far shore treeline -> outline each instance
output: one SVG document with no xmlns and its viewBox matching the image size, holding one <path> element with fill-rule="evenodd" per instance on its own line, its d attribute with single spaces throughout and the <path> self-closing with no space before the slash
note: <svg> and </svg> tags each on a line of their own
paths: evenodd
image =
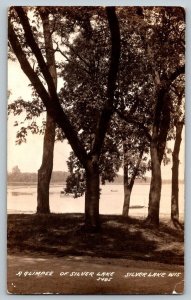
<svg viewBox="0 0 191 300">
<path fill-rule="evenodd" d="M 19 172 L 13 173 L 15 172 L 9 172 L 7 178 L 7 180 L 8 184 L 15 183 L 37 183 L 38 179 L 38 174 L 34 172 Z M 69 173 L 67 172 L 58 171 L 54 171 L 53 173 L 52 171 L 52 177 L 51 182 L 54 183 L 61 183 L 65 184 L 67 178 Z"/>
<path fill-rule="evenodd" d="M 29 172 L 9 172 L 7 176 L 7 181 L 9 186 L 9 184 L 14 184 L 18 183 L 18 184 L 22 183 L 22 184 L 26 183 L 30 183 L 37 184 L 38 175 L 37 173 Z M 52 174 L 51 182 L 52 184 L 57 183 L 65 185 L 66 184 L 66 180 L 69 175 L 69 173 L 64 171 L 53 171 Z M 123 184 L 123 176 L 119 174 L 118 175 L 113 182 L 106 182 L 106 184 Z M 141 179 L 137 178 L 135 182 L 135 184 L 150 184 L 150 178 L 148 177 L 143 178 L 145 179 Z M 171 180 L 166 179 L 162 182 L 165 184 L 170 184 Z M 180 180 L 179 183 L 183 183 L 183 180 Z"/>
</svg>

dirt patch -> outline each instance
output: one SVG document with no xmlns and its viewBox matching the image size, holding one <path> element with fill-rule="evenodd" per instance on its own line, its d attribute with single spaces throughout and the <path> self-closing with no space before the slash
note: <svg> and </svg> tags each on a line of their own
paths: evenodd
<svg viewBox="0 0 191 300">
<path fill-rule="evenodd" d="M 125 219 L 121 216 L 101 216 L 101 231 L 97 233 L 86 233 L 83 229 L 83 214 L 52 214 L 48 216 L 42 215 L 24 215 L 8 215 L 8 292 L 15 294 L 40 294 L 45 293 L 58 294 L 163 294 L 182 293 L 184 272 L 183 266 L 184 258 L 183 245 L 184 237 L 183 232 L 173 229 L 167 221 L 163 220 L 158 229 L 146 227 L 141 219 Z M 108 281 L 108 276 L 98 280 L 98 272 L 114 273 Z M 43 271 L 53 271 L 53 276 L 38 276 L 33 274 Z M 93 272 L 95 276 L 71 276 L 72 272 L 80 273 Z M 140 274 L 145 272 L 147 277 L 130 275 L 125 277 L 126 274 Z M 68 275 L 61 276 L 62 271 Z M 24 276 L 25 272 L 32 274 Z M 160 274 L 166 274 L 162 278 Z M 17 275 L 20 271 L 22 275 Z"/>
<path fill-rule="evenodd" d="M 102 230 L 98 233 L 94 234 L 84 232 L 83 227 L 83 214 L 52 214 L 48 216 L 44 215 L 24 215 L 8 215 L 8 252 L 11 254 L 28 254 L 32 253 L 43 254 L 50 254 L 58 256 L 63 256 L 70 255 L 99 257 L 112 258 L 121 258 L 136 259 L 154 261 L 162 263 L 169 263 L 169 258 L 172 264 L 183 264 L 184 260 L 183 244 L 184 238 L 183 232 L 174 229 L 169 226 L 167 222 L 161 222 L 159 229 L 144 227 L 143 220 L 137 219 L 125 219 L 121 216 L 101 216 Z"/>
</svg>

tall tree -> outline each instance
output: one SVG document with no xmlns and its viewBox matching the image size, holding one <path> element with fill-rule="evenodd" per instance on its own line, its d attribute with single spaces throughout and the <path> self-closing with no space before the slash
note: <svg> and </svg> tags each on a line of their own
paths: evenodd
<svg viewBox="0 0 191 300">
<path fill-rule="evenodd" d="M 169 9 L 156 10 L 156 15 L 161 17 L 161 23 L 156 25 L 157 32 L 155 31 L 156 40 L 152 39 L 152 43 L 155 42 L 159 50 L 155 51 L 152 44 L 152 48 L 149 46 L 147 50 L 149 59 L 151 60 L 153 79 L 155 83 L 155 96 L 154 115 L 152 127 L 150 153 L 151 151 L 151 173 L 152 173 L 149 199 L 148 216 L 146 220 L 146 224 L 159 225 L 159 213 L 162 181 L 161 176 L 161 164 L 163 157 L 168 133 L 170 125 L 170 106 L 171 108 L 170 98 L 168 94 L 173 83 L 180 75 L 184 73 L 184 12 L 181 8 Z M 164 41 L 168 41 L 164 47 L 163 45 Z M 175 23 L 175 15 L 177 19 L 177 23 Z M 177 47 L 177 43 L 179 43 L 180 47 Z"/>
<path fill-rule="evenodd" d="M 165 81 L 165 85 L 160 88 L 157 96 L 154 115 L 151 138 L 151 145 L 150 149 L 151 155 L 151 171 L 152 173 L 150 190 L 149 197 L 149 201 L 148 216 L 146 222 L 148 224 L 159 225 L 159 214 L 161 191 L 161 186 L 162 182 L 161 173 L 161 163 L 163 158 L 166 145 L 167 138 L 168 132 L 170 128 L 170 106 L 171 108 L 170 98 L 168 94 L 170 87 L 173 82 L 180 74 L 184 73 L 184 66 L 180 66 L 182 67 L 178 68 L 171 74 L 169 79 Z"/>
<path fill-rule="evenodd" d="M 133 36 L 136 40 L 139 55 L 142 55 L 142 63 L 137 70 L 135 67 L 133 75 L 139 79 L 137 85 L 135 78 L 133 82 L 145 101 L 136 107 L 135 101 L 135 109 L 132 114 L 132 109 L 122 109 L 119 107 L 117 111 L 121 118 L 126 120 L 129 124 L 133 124 L 143 132 L 145 137 L 150 144 L 151 166 L 151 183 L 149 197 L 149 201 L 148 216 L 145 223 L 149 224 L 158 225 L 162 181 L 161 174 L 161 164 L 164 154 L 168 132 L 170 127 L 170 112 L 172 105 L 169 95 L 170 88 L 173 83 L 184 71 L 184 11 L 180 8 L 168 8 L 158 7 L 152 8 L 140 7 L 137 16 L 140 25 L 139 27 L 142 34 L 138 34 L 137 30 Z M 145 83 L 140 80 L 139 76 L 143 76 L 146 72 Z M 140 61 L 136 58 L 135 65 Z M 141 111 L 137 111 L 141 106 Z M 144 91 L 142 87 L 146 87 Z M 139 85 L 142 82 L 142 86 Z"/>
<path fill-rule="evenodd" d="M 8 104 L 8 112 L 13 114 L 22 116 L 22 122 L 15 122 L 14 126 L 18 126 L 16 137 L 16 143 L 20 144 L 27 141 L 27 135 L 29 131 L 33 134 L 44 134 L 42 164 L 38 171 L 37 198 L 37 213 L 50 213 L 49 200 L 49 187 L 53 165 L 53 156 L 55 139 L 63 139 L 63 137 L 60 133 L 60 131 L 52 119 L 47 113 L 45 121 L 43 116 L 45 108 L 34 88 L 32 87 L 32 91 L 30 100 L 20 98 Z M 56 22 L 58 15 L 55 17 L 55 10 L 50 23 L 49 16 L 49 8 L 42 7 L 32 8 L 33 18 L 33 24 L 37 25 L 32 27 L 33 31 L 41 49 L 45 49 L 44 54 L 52 77 L 56 87 L 57 83 L 57 78 L 53 46 L 52 35 L 56 28 Z M 23 49 L 34 68 L 35 68 L 36 63 L 29 49 L 23 45 Z M 17 33 L 20 39 L 20 42 L 23 43 L 22 33 L 18 23 L 16 15 L 10 10 L 12 17 L 18 25 L 17 29 Z M 40 115 L 43 119 L 42 124 L 36 120 Z M 9 55 L 11 59 L 14 57 L 9 46 Z"/>
<path fill-rule="evenodd" d="M 172 88 L 172 95 L 171 95 L 174 99 L 174 103 L 172 120 L 172 124 L 173 130 L 175 127 L 174 140 L 174 146 L 172 154 L 172 179 L 171 200 L 171 220 L 173 225 L 177 228 L 182 228 L 182 226 L 179 220 L 179 155 L 182 138 L 182 131 L 183 129 L 185 116 L 184 111 L 184 79 L 182 75 L 180 78 Z"/>
<path fill-rule="evenodd" d="M 84 141 L 86 141 L 86 147 L 91 144 L 91 138 L 95 128 L 91 126 L 91 120 L 96 118 L 96 116 L 102 103 L 102 98 L 99 96 L 104 94 L 103 86 L 107 83 L 105 83 L 108 57 L 108 48 L 106 43 L 104 48 L 98 46 L 102 38 L 98 35 L 101 29 L 103 33 L 103 28 L 98 28 L 96 36 L 91 34 L 91 38 L 86 33 L 86 42 L 81 35 L 75 43 L 75 47 L 70 56 L 70 61 L 65 68 L 63 75 L 67 83 L 62 90 L 62 95 L 66 103 L 80 95 L 81 97 L 78 102 L 72 101 L 72 112 L 75 110 L 75 114 L 74 122 L 79 124 L 79 128 Z M 136 16 L 134 8 L 129 8 L 127 14 L 121 13 L 119 10 L 121 29 L 121 57 L 118 80 L 118 93 L 116 93 L 116 106 L 120 106 L 120 112 L 127 108 L 131 110 L 131 114 L 140 105 L 139 114 L 143 112 L 141 105 L 143 98 L 142 86 L 147 75 L 143 75 L 143 66 L 140 72 L 141 60 L 139 40 L 140 32 L 136 33 L 135 39 L 135 24 L 133 23 Z M 132 129 L 133 126 L 124 125 L 124 122 L 119 120 L 118 115 L 113 115 L 105 140 L 100 159 L 100 172 L 102 183 L 104 179 L 111 181 L 117 173 L 113 172 L 122 160 L 122 155 L 121 147 L 122 141 L 128 140 L 126 144 L 130 147 L 128 154 L 129 176 L 132 177 L 131 185 L 133 185 L 135 174 L 140 174 L 139 165 L 135 162 L 139 155 L 138 139 L 139 143 L 142 138 L 139 128 Z M 67 183 L 66 191 L 76 191 L 77 175 L 73 170 Z M 88 43 L 88 50 L 93 52 L 96 57 L 90 56 L 87 51 L 84 57 L 84 42 Z M 73 158 L 73 162 L 76 167 L 76 172 L 79 172 L 79 165 Z M 76 78 L 74 70 L 81 70 L 80 74 Z M 77 62 L 74 58 L 77 52 L 78 58 Z M 88 71 L 90 65 L 92 73 Z M 94 108 L 91 115 L 91 107 Z M 89 114 L 83 114 L 86 110 Z M 106 34 L 105 41 L 108 38 Z M 143 164 L 141 168 L 143 171 Z M 71 119 L 74 114 L 72 113 Z"/>
<path fill-rule="evenodd" d="M 102 110 L 98 116 L 95 128 L 94 139 L 91 151 L 87 153 L 82 142 L 79 137 L 76 131 L 62 107 L 56 90 L 55 85 L 47 64 L 45 61 L 41 51 L 34 37 L 29 20 L 25 11 L 22 7 L 15 7 L 14 9 L 18 16 L 23 28 L 25 37 L 25 41 L 32 51 L 38 64 L 40 70 L 48 88 L 48 92 L 36 73 L 32 68 L 22 48 L 10 18 L 9 19 L 9 29 L 8 31 L 10 44 L 20 64 L 22 69 L 28 77 L 32 84 L 35 88 L 46 108 L 48 113 L 53 119 L 62 129 L 72 148 L 86 172 L 86 185 L 85 208 L 85 223 L 86 227 L 95 230 L 99 227 L 99 160 L 105 136 L 113 111 L 114 100 L 119 61 L 120 57 L 120 34 L 118 21 L 114 7 L 107 7 L 106 12 L 111 39 L 111 52 L 105 98 Z"/>
<path fill-rule="evenodd" d="M 49 188 L 50 182 L 53 166 L 53 157 L 55 138 L 55 131 L 56 125 L 51 115 L 47 112 L 46 121 L 46 126 L 44 135 L 42 165 L 38 171 L 38 176 L 37 199 L 37 213 L 50 213 L 49 200 Z M 44 36 L 44 40 L 46 52 L 46 59 L 50 74 L 51 75 L 56 89 L 57 89 L 57 73 L 56 69 L 54 53 L 53 44 L 51 36 L 51 29 L 49 19 L 49 13 L 47 9 L 43 7 L 38 8 L 42 23 Z"/>
<path fill-rule="evenodd" d="M 173 151 L 172 156 L 172 163 L 173 161 L 172 170 L 172 186 L 171 205 L 171 219 L 175 227 L 179 228 L 182 227 L 179 221 L 179 155 L 181 142 L 182 138 L 181 137 L 184 124 L 184 123 L 183 119 L 182 121 L 177 121 L 176 126 L 175 124 L 176 131 L 175 142 Z"/>
</svg>

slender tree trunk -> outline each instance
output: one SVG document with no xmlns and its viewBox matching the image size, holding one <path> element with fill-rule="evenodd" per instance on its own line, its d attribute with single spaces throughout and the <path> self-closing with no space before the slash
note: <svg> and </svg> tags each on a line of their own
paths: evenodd
<svg viewBox="0 0 191 300">
<path fill-rule="evenodd" d="M 130 199 L 133 186 L 134 182 L 134 180 L 129 183 L 128 172 L 128 167 L 127 163 L 124 162 L 124 176 L 123 180 L 124 186 L 124 201 L 122 214 L 124 217 L 128 217 L 129 213 L 130 203 Z"/>
<path fill-rule="evenodd" d="M 49 185 L 50 183 L 53 166 L 53 154 L 54 150 L 55 134 L 55 123 L 49 115 L 47 113 L 46 126 L 44 137 L 43 152 L 42 163 L 40 168 L 38 171 L 38 177 L 37 198 L 37 213 L 50 213 L 49 200 Z"/>
<path fill-rule="evenodd" d="M 124 185 L 124 200 L 122 216 L 128 217 L 129 213 L 130 204 L 130 200 L 131 194 L 134 184 L 138 171 L 142 158 L 144 151 L 144 145 L 143 148 L 140 152 L 136 165 L 134 167 L 133 173 L 131 176 L 130 180 L 129 181 L 128 170 L 128 165 L 129 164 L 125 163 L 125 157 L 126 149 L 124 144 L 124 147 Z"/>
<path fill-rule="evenodd" d="M 123 176 L 124 194 L 124 199 L 122 215 L 126 217 L 128 217 L 129 212 L 130 200 L 131 190 L 129 188 L 129 180 L 128 171 L 127 154 L 127 148 L 125 142 L 123 142 L 123 160 L 124 166 L 123 170 L 124 172 Z"/>
<path fill-rule="evenodd" d="M 43 144 L 43 154 L 41 167 L 38 171 L 38 176 L 37 199 L 37 213 L 50 213 L 49 200 L 49 188 L 51 177 L 53 166 L 54 142 L 55 144 L 55 129 L 56 125 L 51 116 L 47 112 L 46 121 L 46 125 Z M 44 34 L 44 38 L 46 47 L 46 58 L 50 73 L 54 82 L 55 87 L 57 87 L 57 77 L 53 47 L 50 31 L 50 27 L 48 14 L 46 10 L 39 8 L 39 12 L 42 20 Z"/>
<path fill-rule="evenodd" d="M 85 225 L 86 231 L 90 231 L 94 232 L 98 231 L 100 227 L 99 214 L 99 203 L 100 193 L 99 186 L 100 182 L 99 177 L 99 171 L 98 166 L 96 163 L 95 165 L 91 162 L 90 161 L 89 166 L 86 170 L 86 181 L 85 202 Z"/>
<path fill-rule="evenodd" d="M 129 188 L 130 187 L 124 184 L 124 199 L 123 210 L 122 214 L 124 217 L 128 217 L 129 215 L 130 202 L 131 194 L 132 190 Z"/>
<path fill-rule="evenodd" d="M 179 202 L 178 204 L 179 198 L 179 155 L 181 140 L 182 140 L 181 137 L 183 126 L 183 122 L 177 122 L 176 127 L 176 134 L 174 148 L 172 155 L 172 163 L 173 161 L 172 170 L 172 185 L 171 204 L 171 220 L 175 227 L 180 227 L 179 218 Z"/>
<path fill-rule="evenodd" d="M 128 175 L 128 166 L 126 162 L 125 164 L 125 156 L 124 158 L 124 176 L 123 180 L 124 186 L 124 199 L 123 210 L 122 214 L 123 216 L 128 217 L 129 211 L 130 201 L 131 191 L 129 187 L 128 178 L 129 180 Z"/>
<path fill-rule="evenodd" d="M 161 173 L 161 164 L 159 160 L 157 143 L 156 142 L 154 137 L 151 142 L 151 172 L 152 172 L 151 176 L 151 180 L 149 196 L 149 200 L 148 215 L 146 220 L 146 224 L 156 226 L 160 225 L 159 224 L 159 210 L 160 206 L 161 188 L 162 184 Z M 155 137 L 155 132 L 154 135 Z"/>
</svg>

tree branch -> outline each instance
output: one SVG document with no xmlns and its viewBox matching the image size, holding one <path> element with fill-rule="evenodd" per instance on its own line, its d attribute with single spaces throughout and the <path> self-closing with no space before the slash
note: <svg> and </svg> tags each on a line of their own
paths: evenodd
<svg viewBox="0 0 191 300">
<path fill-rule="evenodd" d="M 29 46 L 34 54 L 36 58 L 40 69 L 45 79 L 48 86 L 51 97 L 53 97 L 53 98 L 57 95 L 55 85 L 52 77 L 49 71 L 49 69 L 47 65 L 44 60 L 43 56 L 39 47 L 34 38 L 28 18 L 26 14 L 21 6 L 17 6 L 19 7 L 15 7 L 15 11 L 16 11 L 24 30 L 25 36 L 26 41 Z"/>
<path fill-rule="evenodd" d="M 101 113 L 97 128 L 95 134 L 94 145 L 93 143 L 92 153 L 95 154 L 100 155 L 105 136 L 109 122 L 113 113 L 114 95 L 116 87 L 116 82 L 118 71 L 120 56 L 121 45 L 120 44 L 120 32 L 119 25 L 115 10 L 115 7 L 107 7 L 106 9 L 109 26 L 111 37 L 111 54 L 109 71 L 108 75 L 107 92 L 107 100 L 105 105 Z"/>
<path fill-rule="evenodd" d="M 89 68 L 90 68 L 90 65 L 89 64 L 80 54 L 76 52 L 74 48 L 68 43 L 66 43 L 66 42 L 62 40 L 62 44 L 69 48 L 76 56 L 77 57 Z"/>
<path fill-rule="evenodd" d="M 65 134 L 75 154 L 79 159 L 81 163 L 85 166 L 87 161 L 87 154 L 75 130 L 71 124 L 67 116 L 64 112 L 60 104 L 59 99 L 56 92 L 54 97 L 50 96 L 49 95 L 39 78 L 32 68 L 27 59 L 25 54 L 22 49 L 16 34 L 15 33 L 9 18 L 8 29 L 8 36 L 13 50 L 21 66 L 21 68 L 28 78 L 36 90 L 44 104 L 46 108 L 48 113 L 52 116 L 56 123 L 61 127 Z M 49 76 L 50 74 L 48 70 Z M 51 77 L 52 83 L 53 81 Z M 47 67 L 46 70 L 47 72 Z M 55 86 L 54 89 L 55 91 Z"/>
<path fill-rule="evenodd" d="M 130 190 L 132 190 L 136 176 L 137 176 L 138 170 L 143 156 L 144 150 L 144 146 L 146 145 L 143 145 L 143 147 L 140 152 L 137 162 L 134 168 L 133 173 L 130 180 L 129 186 Z"/>
<path fill-rule="evenodd" d="M 131 115 L 126 116 L 122 113 L 116 109 L 115 111 L 119 116 L 120 118 L 130 124 L 134 124 L 138 126 L 138 127 L 144 131 L 145 135 L 149 141 L 150 143 L 151 139 L 151 133 L 150 135 L 148 128 L 146 126 L 145 127 L 143 123 L 138 121 L 134 118 L 130 116 Z"/>
<path fill-rule="evenodd" d="M 185 64 L 182 66 L 177 67 L 177 69 L 172 73 L 171 74 L 168 79 L 170 82 L 170 86 L 174 80 L 179 76 L 180 76 L 180 75 L 185 73 Z"/>
<path fill-rule="evenodd" d="M 53 51 L 59 52 L 68 62 L 72 63 L 72 60 L 68 58 L 68 56 L 59 48 L 58 43 L 59 42 L 55 42 L 57 46 L 55 50 Z M 88 74 L 90 74 L 90 72 L 83 66 L 81 66 L 84 71 Z"/>
<path fill-rule="evenodd" d="M 23 71 L 27 76 L 33 85 L 36 89 L 40 97 L 43 98 L 47 99 L 49 98 L 49 94 L 48 93 L 44 87 L 40 80 L 31 66 L 28 61 L 25 54 L 22 49 L 20 45 L 19 41 L 15 33 L 10 20 L 9 18 L 8 23 L 8 35 L 9 41 L 14 52 L 21 66 L 21 68 Z"/>
</svg>

